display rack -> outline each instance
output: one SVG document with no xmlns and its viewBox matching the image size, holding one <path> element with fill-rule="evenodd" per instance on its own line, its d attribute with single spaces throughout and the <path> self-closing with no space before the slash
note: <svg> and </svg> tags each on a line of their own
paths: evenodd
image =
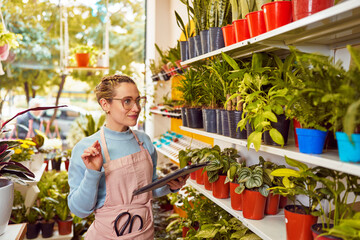
<svg viewBox="0 0 360 240">
<path fill-rule="evenodd" d="M 286 239 L 286 232 L 285 221 L 283 211 L 276 215 L 267 215 L 261 220 L 253 220 L 247 219 L 243 217 L 242 211 L 238 211 L 231 208 L 231 198 L 223 199 L 219 199 L 214 197 L 211 191 L 205 189 L 203 185 L 198 185 L 195 180 L 188 179 L 186 184 L 191 186 L 229 213 L 233 216 L 240 220 L 243 224 L 256 234 L 263 239 L 270 240 L 279 240 Z"/>
<path fill-rule="evenodd" d="M 36 239 L 35 237 L 35 240 L 49 239 L 54 240 L 69 240 L 73 238 L 73 232 L 69 233 L 71 234 L 65 235 L 59 235 L 58 230 L 55 229 L 52 237 L 48 238 L 43 238 L 41 235 L 41 231 Z M 27 238 L 25 237 L 25 239 L 29 239 Z"/>
<path fill-rule="evenodd" d="M 5 232 L 1 235 L 0 236 L 0 240 L 20 240 L 24 239 L 26 233 L 27 225 L 26 223 L 23 223 L 19 224 L 11 224 L 6 227 Z"/>
<path fill-rule="evenodd" d="M 177 117 L 181 117 L 181 113 L 169 113 L 164 111 L 156 110 L 150 110 L 150 112 L 156 114 L 160 114 L 164 116 L 170 116 Z"/>
<path fill-rule="evenodd" d="M 223 52 L 234 58 L 242 58 L 249 57 L 255 52 L 273 52 L 278 55 L 287 54 L 290 45 L 297 47 L 300 51 L 312 53 L 317 52 L 327 55 L 331 55 L 331 50 L 351 44 L 360 43 L 360 1 L 356 0 L 348 0 L 310 16 L 291 23 L 260 35 L 208 53 L 188 60 L 181 63 L 183 65 L 191 64 L 196 62 L 201 61 L 220 54 Z"/>
<path fill-rule="evenodd" d="M 211 145 L 202 142 L 186 136 L 182 136 L 180 139 L 179 137 L 177 142 L 171 141 L 166 142 L 168 143 L 164 143 L 160 146 L 156 143 L 155 146 L 156 150 L 171 159 L 175 162 L 179 164 L 178 155 L 179 151 L 184 150 L 188 148 L 194 149 L 197 148 L 211 147 Z M 155 141 L 159 141 L 159 138 L 156 138 Z"/>
</svg>

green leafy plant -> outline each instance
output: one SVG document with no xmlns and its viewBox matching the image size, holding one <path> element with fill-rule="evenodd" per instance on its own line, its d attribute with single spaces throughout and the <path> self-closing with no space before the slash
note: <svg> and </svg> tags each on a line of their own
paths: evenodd
<svg viewBox="0 0 360 240">
<path fill-rule="evenodd" d="M 96 48 L 92 46 L 86 45 L 77 45 L 77 46 L 71 49 L 71 52 L 75 53 L 73 54 L 80 53 L 92 53 L 96 52 Z"/>
<path fill-rule="evenodd" d="M 209 23 L 208 16 L 208 12 L 207 12 L 210 1 L 211 0 L 192 0 L 192 2 L 194 13 L 194 17 L 196 33 L 198 35 L 200 31 L 207 30 L 208 28 Z"/>
<path fill-rule="evenodd" d="M 222 27 L 227 25 L 227 24 L 233 22 L 230 20 L 232 20 L 230 8 L 230 1 L 228 0 L 210 0 L 209 3 L 208 17 L 209 21 L 209 27 Z"/>
<path fill-rule="evenodd" d="M 185 4 L 187 6 L 188 24 L 185 26 L 184 22 L 178 13 L 178 12 L 175 11 L 175 15 L 177 24 L 179 28 L 180 28 L 183 33 L 185 37 L 186 42 L 187 41 L 189 37 L 193 37 L 194 33 L 192 31 L 191 33 L 190 19 L 193 18 L 193 15 L 190 15 L 194 13 L 194 12 L 193 8 L 189 5 L 189 0 L 181 0 L 181 2 Z"/>
<path fill-rule="evenodd" d="M 360 212 L 356 212 L 352 217 L 344 219 L 341 220 L 339 225 L 337 225 L 330 229 L 328 233 L 332 236 L 338 237 L 342 238 L 346 240 L 356 240 L 360 239 Z"/>
<path fill-rule="evenodd" d="M 302 210 L 307 214 L 311 214 L 315 216 L 319 216 L 323 213 L 316 210 L 317 207 L 323 196 L 316 190 L 318 189 L 317 182 L 313 169 L 310 168 L 305 164 L 285 156 L 286 163 L 290 166 L 299 169 L 297 170 L 286 168 L 280 168 L 275 170 L 271 172 L 271 175 L 277 177 L 282 177 L 283 186 L 276 186 L 268 189 L 273 191 L 274 194 L 278 194 L 286 197 L 291 200 L 295 204 L 297 202 L 302 206 Z M 307 196 L 308 202 L 306 206 L 300 201 L 295 198 L 300 195 Z"/>
<path fill-rule="evenodd" d="M 0 46 L 7 44 L 9 45 L 9 48 L 13 48 L 14 49 L 18 47 L 19 47 L 19 42 L 17 41 L 22 39 L 22 35 L 20 34 L 15 34 L 4 29 L 4 27 L 1 23 L 0 26 Z"/>
<path fill-rule="evenodd" d="M 46 197 L 39 200 L 41 201 L 39 211 L 44 221 L 48 222 L 53 219 L 56 213 L 55 213 L 54 209 L 59 203 L 57 200 L 51 197 Z"/>
<path fill-rule="evenodd" d="M 26 208 L 24 203 L 24 199 L 19 191 L 15 190 L 14 191 L 14 198 L 13 205 L 12 209 L 11 216 L 10 220 L 15 223 L 21 223 L 25 222 L 26 216 Z"/>
<path fill-rule="evenodd" d="M 98 121 L 96 125 L 95 122 L 94 118 L 90 114 L 86 114 L 87 123 L 86 124 L 86 128 L 82 127 L 84 126 L 78 122 L 77 123 L 79 127 L 83 132 L 85 136 L 90 136 L 94 134 L 95 132 L 99 131 L 102 126 L 104 125 L 105 119 L 106 118 L 104 114 L 100 116 L 99 120 Z"/>
<path fill-rule="evenodd" d="M 56 200 L 57 200 L 58 203 L 55 206 L 56 215 L 61 219 L 59 220 L 66 221 L 70 215 L 70 210 L 68 206 L 67 199 L 68 193 L 63 193 L 58 195 Z"/>
<path fill-rule="evenodd" d="M 38 208 L 33 206 L 31 207 L 27 210 L 29 212 L 26 215 L 27 222 L 30 224 L 35 224 L 36 222 L 39 218 L 40 212 Z"/>
<path fill-rule="evenodd" d="M 202 105 L 202 101 L 204 94 L 201 79 L 200 80 L 199 76 L 201 73 L 199 68 L 189 68 L 184 74 L 185 79 L 182 79 L 179 83 L 179 85 L 175 88 L 178 90 L 182 92 L 182 96 L 184 103 L 185 106 L 190 107 L 198 107 Z"/>
<path fill-rule="evenodd" d="M 241 11 L 242 18 L 245 18 L 246 15 L 251 12 L 256 11 L 257 11 L 257 8 L 255 0 L 240 0 Z"/>
<path fill-rule="evenodd" d="M 36 143 L 35 143 L 31 140 L 16 139 L 21 143 L 20 145 L 13 148 L 14 152 L 14 153 L 12 156 L 12 160 L 16 162 L 29 161 L 31 160 L 31 156 L 35 154 L 35 149 Z"/>
</svg>

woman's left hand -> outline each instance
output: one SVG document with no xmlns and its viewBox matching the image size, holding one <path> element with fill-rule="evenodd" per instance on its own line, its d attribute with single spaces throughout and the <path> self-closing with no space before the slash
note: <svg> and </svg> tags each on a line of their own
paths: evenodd
<svg viewBox="0 0 360 240">
<path fill-rule="evenodd" d="M 168 183 L 169 186 L 171 190 L 177 190 L 181 188 L 185 185 L 188 178 L 189 178 L 189 174 L 183 177 L 179 177 L 178 179 L 173 180 L 169 182 Z"/>
</svg>

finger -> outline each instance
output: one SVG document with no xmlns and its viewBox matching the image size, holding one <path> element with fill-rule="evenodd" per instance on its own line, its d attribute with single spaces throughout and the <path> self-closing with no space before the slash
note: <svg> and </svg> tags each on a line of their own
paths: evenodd
<svg viewBox="0 0 360 240">
<path fill-rule="evenodd" d="M 94 156 L 98 155 L 99 153 L 97 149 L 93 147 L 89 148 L 90 153 Z"/>
<path fill-rule="evenodd" d="M 98 140 L 94 142 L 91 147 L 94 147 L 99 143 Z"/>
<path fill-rule="evenodd" d="M 179 183 L 176 183 L 168 182 L 168 184 L 170 188 L 170 189 L 174 190 L 179 189 L 182 187 L 177 184 Z"/>
</svg>

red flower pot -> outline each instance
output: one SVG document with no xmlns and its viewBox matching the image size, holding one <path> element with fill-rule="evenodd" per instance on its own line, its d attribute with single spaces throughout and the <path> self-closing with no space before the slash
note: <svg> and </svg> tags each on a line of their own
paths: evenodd
<svg viewBox="0 0 360 240">
<path fill-rule="evenodd" d="M 233 25 L 229 25 L 222 27 L 223 36 L 224 38 L 225 46 L 229 46 L 235 43 L 236 42 L 235 37 L 235 35 L 233 29 Z"/>
<path fill-rule="evenodd" d="M 187 234 L 187 232 L 191 229 L 188 227 L 183 227 L 182 230 L 182 237 L 185 238 Z"/>
<path fill-rule="evenodd" d="M 206 190 L 212 191 L 212 183 L 209 182 L 207 172 L 206 170 L 203 175 L 204 186 Z"/>
<path fill-rule="evenodd" d="M 65 160 L 64 164 L 65 162 L 65 168 L 67 172 L 68 170 L 70 161 L 68 160 L 69 159 Z"/>
<path fill-rule="evenodd" d="M 240 184 L 230 182 L 230 189 L 231 207 L 235 210 L 242 210 L 242 194 L 239 194 L 235 192 L 235 190 L 239 185 Z"/>
<path fill-rule="evenodd" d="M 314 239 L 312 237 L 311 226 L 317 222 L 317 217 L 310 215 L 298 213 L 294 212 L 295 206 L 297 209 L 301 209 L 301 206 L 295 205 L 287 205 L 285 208 L 285 220 L 286 226 L 287 240 L 310 240 Z"/>
<path fill-rule="evenodd" d="M 68 219 L 70 220 L 63 221 L 59 220 L 57 223 L 58 225 L 59 235 L 67 235 L 71 233 L 72 231 L 72 226 L 73 224 L 72 219 Z"/>
<path fill-rule="evenodd" d="M 202 185 L 204 184 L 204 180 L 203 173 L 202 174 L 203 169 L 200 169 L 194 172 L 196 172 L 196 183 Z"/>
<path fill-rule="evenodd" d="M 292 2 L 293 20 L 296 21 L 303 18 L 311 15 L 315 13 L 330 7 L 334 5 L 334 0 L 292 0 Z"/>
<path fill-rule="evenodd" d="M 279 211 L 279 209 L 280 195 L 274 195 L 270 192 L 266 200 L 265 214 L 270 215 L 276 215 Z"/>
<path fill-rule="evenodd" d="M 75 56 L 76 61 L 78 65 L 78 67 L 88 67 L 89 62 L 90 58 L 90 54 L 88 53 L 76 53 Z"/>
<path fill-rule="evenodd" d="M 264 4 L 262 7 L 262 9 L 264 13 L 264 18 L 267 32 L 287 24 L 291 22 L 292 18 L 292 6 L 290 1 L 275 1 L 277 2 L 272 2 Z"/>
<path fill-rule="evenodd" d="M 318 235 L 322 234 L 325 232 L 322 230 L 323 226 L 321 223 L 317 223 L 317 224 L 312 225 L 311 229 L 313 237 L 313 239 L 318 240 L 342 240 L 342 238 L 335 237 L 330 235 L 326 235 L 318 237 Z M 333 224 L 330 224 L 329 227 L 332 228 L 333 226 Z M 325 226 L 327 227 L 328 226 L 325 222 Z"/>
<path fill-rule="evenodd" d="M 260 192 L 248 190 L 244 190 L 242 194 L 243 202 L 242 201 L 243 207 L 243 214 L 244 218 L 248 219 L 259 220 L 264 218 L 265 213 L 266 197 L 262 196 Z"/>
<path fill-rule="evenodd" d="M 280 195 L 279 207 L 280 209 L 284 208 L 287 204 L 287 197 L 281 196 Z"/>
<path fill-rule="evenodd" d="M 246 15 L 246 17 L 248 24 L 250 35 L 251 37 L 255 37 L 261 34 L 266 32 L 266 28 L 265 23 L 263 10 L 259 11 L 252 12 Z"/>
<path fill-rule="evenodd" d="M 190 177 L 192 180 L 196 180 L 196 171 L 191 173 L 190 172 Z"/>
<path fill-rule="evenodd" d="M 301 124 L 295 119 L 293 119 L 294 130 L 294 134 L 295 142 L 296 147 L 299 147 L 298 141 L 298 137 L 296 132 L 296 128 L 301 128 Z"/>
<path fill-rule="evenodd" d="M 250 38 L 249 28 L 248 24 L 247 19 L 241 19 L 233 21 L 233 29 L 235 36 L 235 38 L 236 42 L 240 42 Z"/>
<path fill-rule="evenodd" d="M 227 176 L 220 175 L 219 176 L 218 180 L 213 183 L 213 196 L 220 199 L 229 198 L 229 183 L 224 184 L 226 177 Z"/>
<path fill-rule="evenodd" d="M 44 163 L 46 163 L 45 171 L 48 171 L 49 160 L 47 158 L 46 160 L 45 158 Z"/>
</svg>

